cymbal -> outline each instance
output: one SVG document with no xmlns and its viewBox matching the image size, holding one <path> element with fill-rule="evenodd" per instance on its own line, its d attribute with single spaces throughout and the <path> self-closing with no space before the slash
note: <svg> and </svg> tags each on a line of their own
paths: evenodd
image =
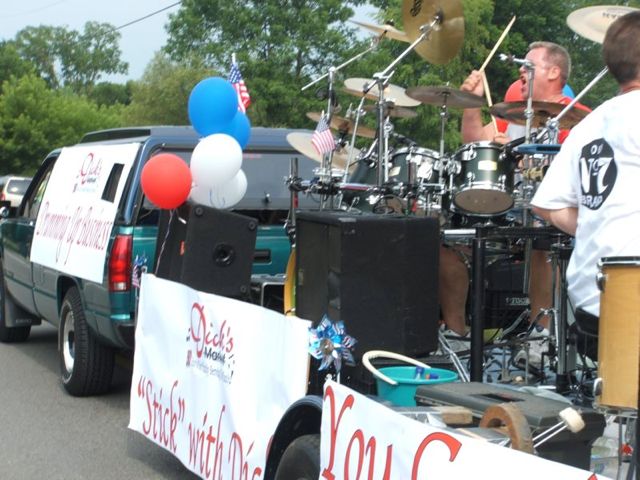
<svg viewBox="0 0 640 480">
<path fill-rule="evenodd" d="M 334 115 L 331 120 L 330 125 L 331 128 L 345 134 L 350 135 L 352 134 L 355 123 L 354 121 L 346 118 Z M 359 126 L 355 134 L 367 138 L 375 138 L 376 133 L 373 129 L 360 125 Z M 319 122 L 322 114 L 318 112 L 307 112 L 306 116 L 315 122 Z"/>
<path fill-rule="evenodd" d="M 401 31 L 390 25 L 386 24 L 382 25 L 378 25 L 352 20 L 349 22 L 356 24 L 369 30 L 374 32 L 383 38 L 387 38 L 408 43 L 411 43 L 411 41 L 405 32 Z"/>
<path fill-rule="evenodd" d="M 322 163 L 322 155 L 319 154 L 314 147 L 311 141 L 313 133 L 305 132 L 291 132 L 286 137 L 288 142 L 295 150 L 309 158 L 319 163 Z M 338 146 L 336 150 L 334 151 L 332 161 L 332 167 L 344 170 L 349 156 L 350 149 L 348 145 L 344 147 Z M 353 148 L 352 163 L 350 170 L 355 166 L 355 162 L 358 158 L 360 152 L 358 148 Z"/>
<path fill-rule="evenodd" d="M 344 81 L 346 92 L 360 97 L 364 96 L 368 99 L 377 100 L 379 96 L 379 90 L 377 84 L 372 87 L 367 94 L 363 94 L 364 86 L 375 81 L 368 78 L 349 78 Z M 393 84 L 390 84 L 383 89 L 384 98 L 388 100 L 392 100 L 396 106 L 407 107 L 413 107 L 419 105 L 419 102 L 407 96 L 404 88 Z"/>
<path fill-rule="evenodd" d="M 414 111 L 405 107 L 401 107 L 393 105 L 387 105 L 385 108 L 386 112 L 390 117 L 403 118 L 413 118 L 417 117 L 417 112 Z M 373 112 L 377 109 L 377 105 L 368 105 L 363 107 L 364 110 L 368 112 Z"/>
<path fill-rule="evenodd" d="M 496 117 L 518 125 L 526 125 L 525 110 L 527 106 L 527 101 L 520 101 L 518 102 L 504 102 L 493 105 L 490 109 L 491 114 Z M 534 112 L 532 120 L 532 127 L 537 128 L 544 126 L 547 120 L 556 116 L 567 106 L 559 103 L 534 101 L 532 105 Z M 564 115 L 559 124 L 560 129 L 570 129 L 590 113 L 581 109 L 572 108 Z"/>
<path fill-rule="evenodd" d="M 464 37 L 464 20 L 461 0 L 403 0 L 402 11 L 405 32 L 412 42 L 418 39 L 422 35 L 421 27 L 432 23 L 437 16 L 441 18 L 440 23 L 436 25 L 427 38 L 418 44 L 415 49 L 418 54 L 429 62 L 435 64 L 445 64 L 457 55 L 462 45 Z"/>
<path fill-rule="evenodd" d="M 619 17 L 639 9 L 625 6 L 603 5 L 605 6 L 595 6 L 578 9 L 569 14 L 567 18 L 567 24 L 574 32 L 583 37 L 598 43 L 603 43 L 606 31 L 611 24 Z"/>
<path fill-rule="evenodd" d="M 408 96 L 425 104 L 436 105 L 440 106 L 446 102 L 447 107 L 466 108 L 479 108 L 486 104 L 485 98 L 458 89 L 447 86 L 417 86 L 415 87 L 410 87 L 405 91 Z"/>
</svg>

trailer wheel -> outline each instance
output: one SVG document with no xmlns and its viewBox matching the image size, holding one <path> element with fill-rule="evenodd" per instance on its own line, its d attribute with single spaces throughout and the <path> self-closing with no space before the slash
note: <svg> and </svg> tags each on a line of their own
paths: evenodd
<svg viewBox="0 0 640 480">
<path fill-rule="evenodd" d="M 87 396 L 105 393 L 110 387 L 115 363 L 115 354 L 114 349 L 102 344 L 97 341 L 87 323 L 78 289 L 74 287 L 69 290 L 64 299 L 60 314 L 59 337 L 59 347 L 61 376 L 64 388 L 73 396 Z"/>
<path fill-rule="evenodd" d="M 275 476 L 275 480 L 315 480 L 319 478 L 320 472 L 320 434 L 312 434 L 298 437 L 287 447 L 279 463 Z"/>
</svg>

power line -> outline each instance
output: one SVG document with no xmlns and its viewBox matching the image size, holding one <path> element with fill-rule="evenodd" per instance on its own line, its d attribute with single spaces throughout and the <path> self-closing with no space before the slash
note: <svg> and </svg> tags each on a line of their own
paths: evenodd
<svg viewBox="0 0 640 480">
<path fill-rule="evenodd" d="M 160 13 L 176 6 L 182 3 L 182 0 L 180 0 L 159 10 L 153 12 L 144 16 L 117 27 L 113 30 L 120 30 L 126 27 L 134 24 L 144 20 Z"/>
<path fill-rule="evenodd" d="M 58 0 L 58 1 L 27 11 L 19 13 L 4 15 L 4 18 L 13 18 L 28 15 L 39 12 L 60 4 L 65 2 L 68 0 Z"/>
</svg>

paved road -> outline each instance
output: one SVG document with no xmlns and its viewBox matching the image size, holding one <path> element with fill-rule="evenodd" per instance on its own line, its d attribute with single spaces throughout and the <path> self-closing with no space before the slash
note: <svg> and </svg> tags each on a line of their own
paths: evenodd
<svg viewBox="0 0 640 480">
<path fill-rule="evenodd" d="M 174 457 L 139 434 L 128 429 L 131 360 L 120 361 L 114 379 L 114 387 L 111 393 L 102 397 L 74 398 L 65 393 L 59 381 L 56 330 L 47 324 L 34 328 L 27 344 L 0 344 L 0 478 L 13 480 L 48 479 L 56 480 L 97 479 L 196 479 L 193 475 Z"/>
</svg>

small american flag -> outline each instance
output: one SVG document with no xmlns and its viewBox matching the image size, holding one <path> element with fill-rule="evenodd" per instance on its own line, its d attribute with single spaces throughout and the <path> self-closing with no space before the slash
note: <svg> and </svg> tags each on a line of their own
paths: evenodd
<svg viewBox="0 0 640 480">
<path fill-rule="evenodd" d="M 333 135 L 329 128 L 328 122 L 326 116 L 323 114 L 320 119 L 311 139 L 312 144 L 317 152 L 321 155 L 323 155 L 334 150 L 336 145 Z"/>
<path fill-rule="evenodd" d="M 251 102 L 250 96 L 239 69 L 237 64 L 234 59 L 231 64 L 231 68 L 229 74 L 229 80 L 232 84 L 237 93 L 238 97 L 238 107 L 240 111 L 245 112 Z"/>
</svg>

